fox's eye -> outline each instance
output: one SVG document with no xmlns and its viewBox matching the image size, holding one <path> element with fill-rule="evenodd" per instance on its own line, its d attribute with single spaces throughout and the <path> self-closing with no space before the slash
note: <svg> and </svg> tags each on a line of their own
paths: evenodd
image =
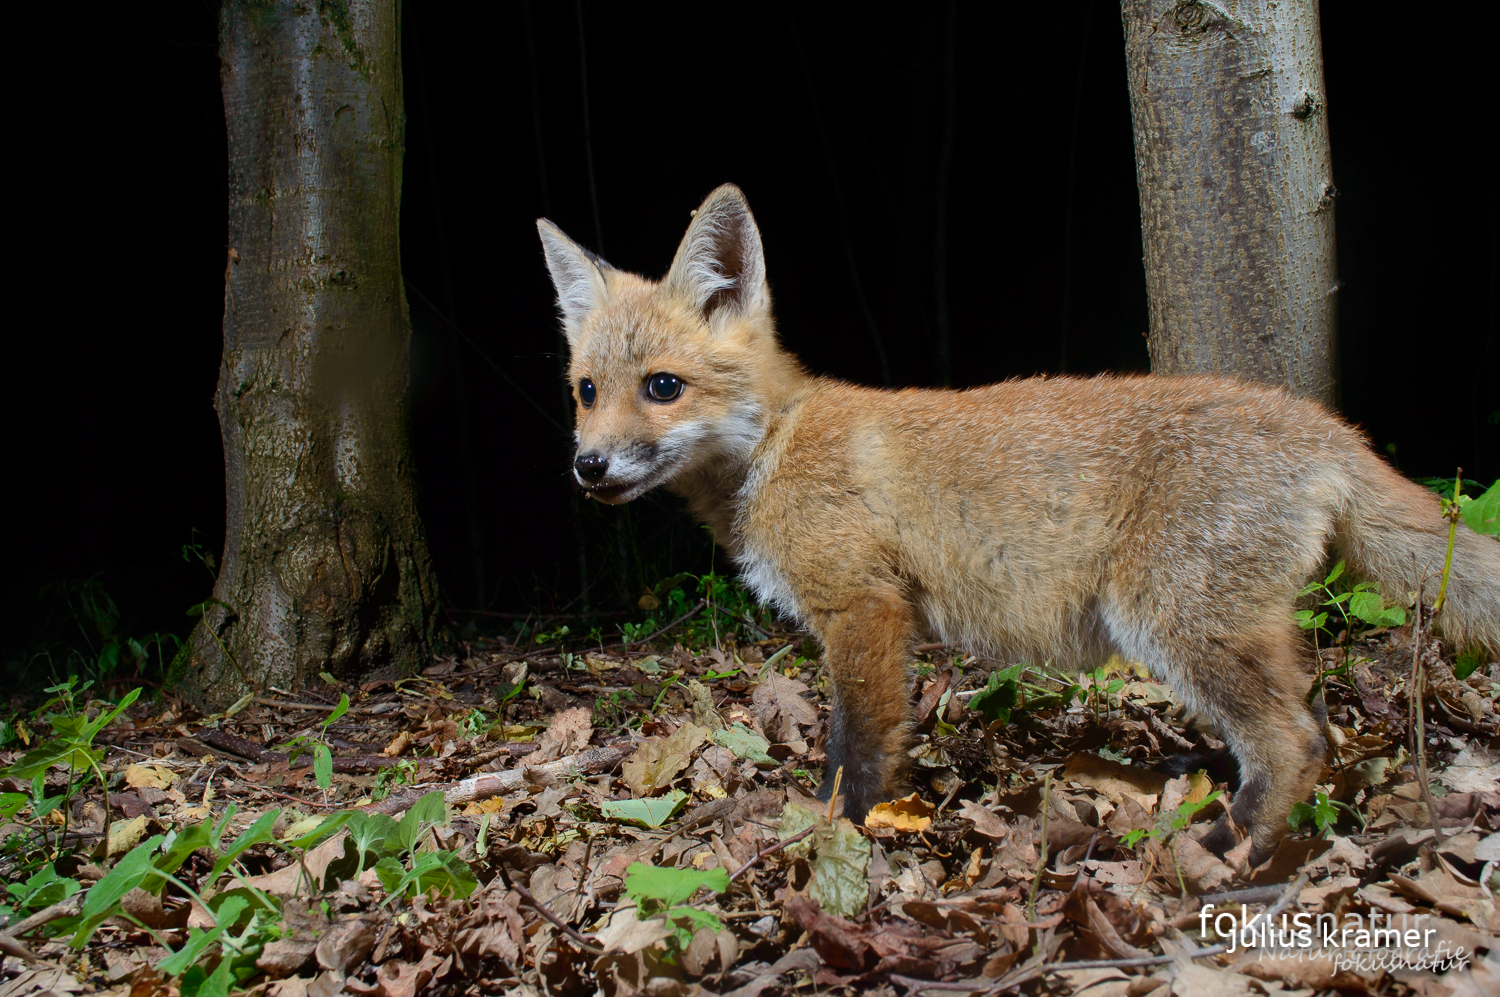
<svg viewBox="0 0 1500 997">
<path fill-rule="evenodd" d="M 655 400 L 665 402 L 674 400 L 682 393 L 683 381 L 675 375 L 668 373 L 658 373 L 651 376 L 648 382 L 647 389 L 651 398 Z"/>
<path fill-rule="evenodd" d="M 594 384 L 590 379 L 585 378 L 580 380 L 578 387 L 578 392 L 581 403 L 585 407 L 591 407 L 596 398 L 596 388 Z"/>
</svg>

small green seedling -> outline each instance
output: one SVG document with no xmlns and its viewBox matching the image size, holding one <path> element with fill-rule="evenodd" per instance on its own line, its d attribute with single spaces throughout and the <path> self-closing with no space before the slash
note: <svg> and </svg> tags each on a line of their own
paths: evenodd
<svg viewBox="0 0 1500 997">
<path fill-rule="evenodd" d="M 290 749 L 288 761 L 293 762 L 302 754 L 310 751 L 313 756 L 314 775 L 318 785 L 325 793 L 331 788 L 332 764 L 332 753 L 327 741 L 327 729 L 346 713 L 350 705 L 347 694 L 342 694 L 340 701 L 323 722 L 318 735 L 300 735 L 291 739 L 286 746 Z"/>
<path fill-rule="evenodd" d="M 1312 803 L 1302 801 L 1293 805 L 1288 816 L 1288 824 L 1295 830 L 1299 830 L 1310 823 L 1320 837 L 1326 837 L 1336 822 L 1339 810 L 1344 810 L 1352 816 L 1363 826 L 1364 820 L 1356 810 L 1341 801 L 1331 800 L 1325 792 L 1318 790 Z"/>
<path fill-rule="evenodd" d="M 1345 562 L 1339 561 L 1324 580 L 1307 583 L 1298 593 L 1299 598 L 1315 594 L 1328 596 L 1321 604 L 1337 613 L 1341 623 L 1338 634 L 1326 625 L 1331 615 L 1330 610 L 1319 611 L 1308 609 L 1297 611 L 1293 616 L 1300 628 L 1328 636 L 1330 644 L 1342 650 L 1343 659 L 1340 665 L 1324 671 L 1316 688 L 1321 690 L 1321 683 L 1330 676 L 1347 676 L 1354 663 L 1352 650 L 1355 642 L 1364 631 L 1371 628 L 1402 626 L 1406 619 L 1405 609 L 1398 607 L 1388 607 L 1372 582 L 1361 582 L 1342 592 L 1335 592 L 1333 585 L 1344 574 Z"/>
</svg>

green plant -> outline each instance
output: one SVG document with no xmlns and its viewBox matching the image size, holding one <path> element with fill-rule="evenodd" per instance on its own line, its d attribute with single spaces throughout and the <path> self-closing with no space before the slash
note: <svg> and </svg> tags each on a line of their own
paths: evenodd
<svg viewBox="0 0 1500 997">
<path fill-rule="evenodd" d="M 1343 810 L 1352 816 L 1363 828 L 1364 821 L 1361 815 L 1349 805 L 1337 800 L 1331 800 L 1325 792 L 1318 790 L 1312 802 L 1301 801 L 1293 805 L 1288 815 L 1288 823 L 1294 831 L 1301 829 L 1304 825 L 1311 824 L 1319 836 L 1326 837 L 1337 820 L 1339 810 Z"/>
<path fill-rule="evenodd" d="M 469 867 L 456 853 L 441 849 L 418 853 L 415 846 L 432 827 L 448 822 L 442 791 L 434 791 L 419 799 L 399 822 L 383 814 L 352 813 L 347 822 L 349 833 L 343 858 L 330 864 L 328 875 L 342 879 L 355 878 L 366 868 L 373 868 L 387 893 L 387 905 L 399 898 L 433 890 L 465 898 L 477 888 L 478 883 Z"/>
<path fill-rule="evenodd" d="M 970 697 L 968 704 L 969 708 L 980 712 L 987 724 L 997 722 L 1008 723 L 1012 712 L 1019 702 L 1018 680 L 1026 664 L 1017 664 L 1004 669 L 1000 669 L 990 672 L 986 688 Z"/>
<path fill-rule="evenodd" d="M 1447 502 L 1454 502 L 1455 491 L 1460 493 L 1457 499 L 1462 520 L 1473 532 L 1490 535 L 1500 535 L 1500 479 L 1495 482 L 1486 490 L 1481 482 L 1471 479 L 1462 479 L 1461 473 L 1453 478 L 1441 478 L 1431 477 L 1414 479 L 1417 483 L 1432 490 Z M 1476 498 L 1469 497 L 1482 490 L 1483 494 Z"/>
<path fill-rule="evenodd" d="M 602 727 L 611 727 L 615 728 L 639 726 L 645 720 L 645 712 L 630 706 L 638 697 L 633 688 L 623 688 L 598 697 L 594 702 L 595 724 Z"/>
<path fill-rule="evenodd" d="M 7 885 L 8 901 L 0 904 L 0 918 L 7 924 L 18 915 L 40 910 L 77 893 L 81 887 L 80 883 L 70 878 L 59 876 L 52 862 L 46 862 L 23 883 L 12 883 Z"/>
<path fill-rule="evenodd" d="M 104 791 L 108 791 L 107 779 L 99 764 L 104 755 L 104 748 L 93 748 L 93 738 L 138 699 L 141 689 L 132 690 L 113 708 L 100 707 L 92 720 L 78 709 L 75 696 L 92 686 L 91 681 L 79 685 L 77 676 L 69 676 L 66 680 L 46 689 L 52 696 L 33 714 L 52 727 L 55 736 L 38 744 L 0 774 L 32 783 L 31 805 L 34 817 L 41 817 L 70 800 L 78 776 L 94 776 Z M 44 798 L 45 774 L 53 765 L 66 764 L 68 771 L 67 791 L 60 797 Z M 106 806 L 104 833 L 108 841 L 110 814 Z M 14 794 L 6 794 L 12 798 L 0 802 L 4 806 L 15 806 Z M 65 808 L 63 833 L 65 837 L 67 812 Z"/>
<path fill-rule="evenodd" d="M 1340 560 L 1323 580 L 1310 582 L 1298 592 L 1298 598 L 1316 594 L 1328 597 L 1319 604 L 1337 613 L 1342 625 L 1336 633 L 1326 625 L 1331 615 L 1330 610 L 1303 609 L 1296 612 L 1294 618 L 1300 628 L 1328 636 L 1331 646 L 1337 646 L 1342 652 L 1342 661 L 1338 666 L 1323 671 L 1313 691 L 1320 691 L 1324 680 L 1331 676 L 1347 677 L 1354 662 L 1352 649 L 1356 640 L 1367 628 L 1401 626 L 1407 617 L 1402 607 L 1388 607 L 1372 582 L 1362 582 L 1342 591 L 1335 591 L 1333 586 L 1344 574 L 1344 562 Z"/>
<path fill-rule="evenodd" d="M 286 746 L 290 749 L 288 759 L 289 763 L 294 761 L 302 754 L 310 751 L 313 755 L 315 779 L 320 788 L 326 793 L 331 788 L 332 764 L 332 753 L 327 741 L 327 732 L 329 727 L 346 713 L 350 705 L 347 694 L 341 694 L 340 700 L 323 722 L 317 735 L 299 735 L 288 741 Z"/>
<path fill-rule="evenodd" d="M 265 844 L 292 854 L 300 866 L 306 851 L 347 827 L 344 856 L 330 864 L 323 883 L 358 876 L 366 867 L 374 868 L 388 894 L 387 903 L 431 890 L 460 897 L 470 896 L 478 884 L 471 870 L 455 853 L 443 850 L 418 852 L 417 845 L 430 828 L 446 821 L 446 808 L 440 790 L 421 798 L 399 823 L 381 814 L 342 811 L 324 819 L 308 832 L 279 841 L 272 832 L 281 810 L 267 811 L 226 846 L 221 839 L 236 810 L 232 803 L 218 822 L 200 822 L 170 836 L 156 835 L 131 850 L 86 894 L 77 917 L 53 921 L 48 930 L 73 931 L 72 946 L 80 949 L 103 921 L 116 916 L 133 920 L 120 904 L 126 894 L 137 888 L 160 897 L 170 884 L 208 913 L 214 924 L 207 929 L 191 928 L 184 943 L 156 964 L 158 971 L 177 978 L 183 994 L 225 994 L 260 972 L 255 961 L 266 944 L 282 936 L 280 900 L 250 885 L 238 860 L 248 849 Z M 184 860 L 204 848 L 216 859 L 197 892 L 176 876 Z M 240 885 L 208 894 L 227 871 Z M 216 950 L 220 960 L 211 974 L 207 970 Z M 49 882 L 38 881 L 40 889 L 49 889 Z"/>
<path fill-rule="evenodd" d="M 748 632 L 764 638 L 772 618 L 770 611 L 759 605 L 737 578 L 718 574 L 711 569 L 702 576 L 683 571 L 662 579 L 639 601 L 642 607 L 650 607 L 648 614 L 639 622 L 622 624 L 621 629 L 627 642 L 635 642 L 657 633 L 664 626 L 692 612 L 698 600 L 703 602 L 702 610 L 683 623 L 682 642 L 685 646 L 720 646 L 725 637 L 741 638 Z"/>
<path fill-rule="evenodd" d="M 395 788 L 415 783 L 420 768 L 415 761 L 408 759 L 398 759 L 395 764 L 381 769 L 376 773 L 374 786 L 371 793 L 371 801 L 378 801 L 387 797 Z"/>
<path fill-rule="evenodd" d="M 636 862 L 626 869 L 625 893 L 637 902 L 637 915 L 642 920 L 661 914 L 675 930 L 668 940 L 679 952 L 687 946 L 698 929 L 707 927 L 717 932 L 723 929 L 723 924 L 714 914 L 697 909 L 685 903 L 701 889 L 706 888 L 720 895 L 729 889 L 729 874 L 724 869 L 700 870 L 662 867 Z"/>
<path fill-rule="evenodd" d="M 534 644 L 538 645 L 555 643 L 560 641 L 570 633 L 570 628 L 566 625 L 562 625 L 552 631 L 538 630 L 533 637 Z"/>
<path fill-rule="evenodd" d="M 1087 703 L 1097 722 L 1101 715 L 1109 710 L 1111 701 L 1120 702 L 1120 694 L 1126 684 L 1123 678 L 1109 679 L 1110 670 L 1108 665 L 1104 665 L 1087 674 L 1088 682 Z"/>
<path fill-rule="evenodd" d="M 1223 794 L 1219 789 L 1206 794 L 1201 800 L 1190 802 L 1185 801 L 1177 807 L 1170 821 L 1164 826 L 1159 822 L 1158 826 L 1148 829 L 1134 829 L 1122 837 L 1121 841 L 1128 847 L 1133 847 L 1144 839 L 1154 839 L 1167 840 L 1174 834 L 1188 827 L 1196 814 L 1219 798 Z"/>
</svg>

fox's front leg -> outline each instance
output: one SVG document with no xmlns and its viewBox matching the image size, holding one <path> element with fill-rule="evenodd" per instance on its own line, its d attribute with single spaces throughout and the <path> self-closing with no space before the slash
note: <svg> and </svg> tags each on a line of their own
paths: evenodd
<svg viewBox="0 0 1500 997">
<path fill-rule="evenodd" d="M 853 595 L 843 607 L 815 613 L 813 623 L 824 644 L 833 686 L 833 709 L 826 750 L 828 764 L 818 795 L 829 800 L 839 768 L 844 769 L 839 787 L 843 816 L 861 824 L 870 807 L 898 796 L 904 777 L 910 728 L 908 664 L 911 656 L 913 617 L 907 602 L 893 591 Z"/>
</svg>

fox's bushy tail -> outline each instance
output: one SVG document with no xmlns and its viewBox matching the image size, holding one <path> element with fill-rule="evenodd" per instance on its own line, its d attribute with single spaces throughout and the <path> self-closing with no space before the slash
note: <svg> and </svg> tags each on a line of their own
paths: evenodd
<svg viewBox="0 0 1500 997">
<path fill-rule="evenodd" d="M 1423 602 L 1430 605 L 1437 596 L 1446 550 L 1449 523 L 1441 515 L 1439 498 L 1430 491 L 1404 478 L 1367 450 L 1359 453 L 1351 470 L 1355 488 L 1350 506 L 1337 524 L 1339 550 L 1351 569 L 1378 583 L 1388 598 L 1401 599 L 1416 590 L 1419 575 L 1423 578 Z M 1457 529 L 1446 599 L 1435 625 L 1443 637 L 1460 649 L 1479 644 L 1492 655 L 1500 656 L 1500 541 L 1477 534 L 1460 522 Z"/>
</svg>

